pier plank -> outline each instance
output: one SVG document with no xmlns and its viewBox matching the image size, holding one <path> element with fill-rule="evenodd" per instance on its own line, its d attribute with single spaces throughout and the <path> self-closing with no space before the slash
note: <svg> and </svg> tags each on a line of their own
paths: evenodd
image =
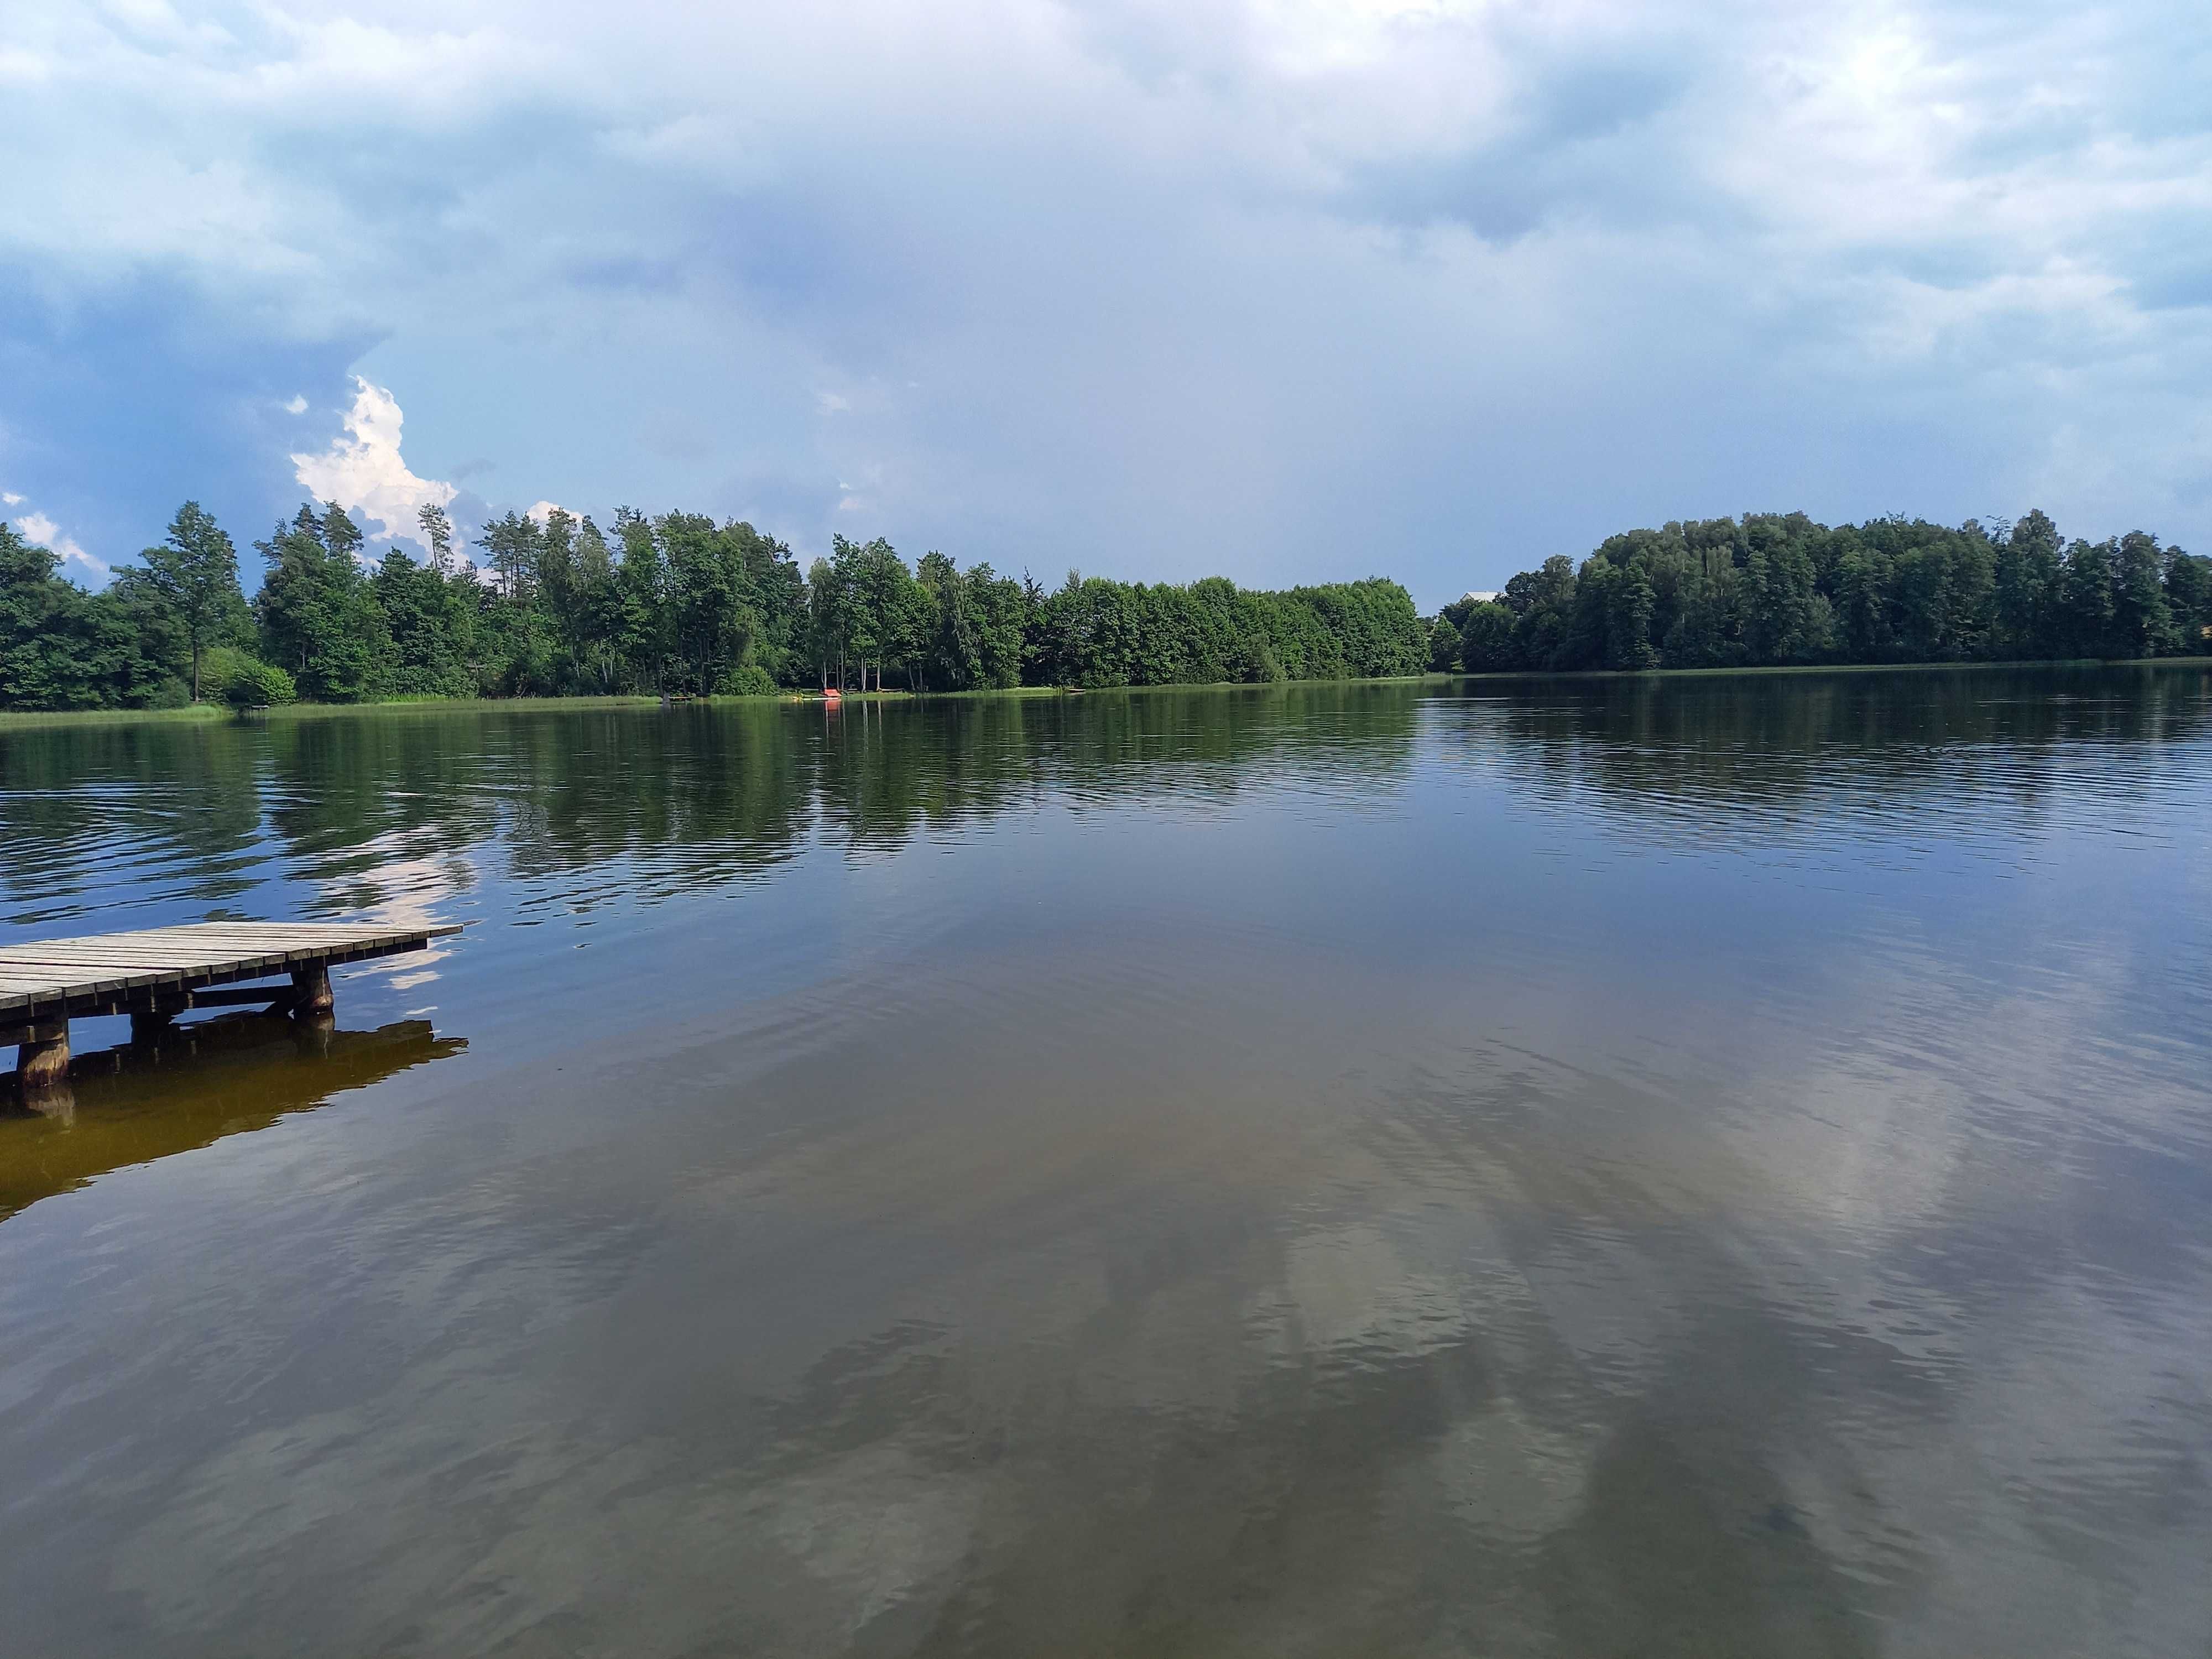
<svg viewBox="0 0 2212 1659">
<path fill-rule="evenodd" d="M 460 932 L 453 924 L 409 928 L 379 923 L 216 921 L 108 934 L 27 941 L 0 946 L 0 1013 L 11 1021 L 120 1011 L 121 1006 L 222 984 L 423 949 L 434 939 Z"/>
</svg>

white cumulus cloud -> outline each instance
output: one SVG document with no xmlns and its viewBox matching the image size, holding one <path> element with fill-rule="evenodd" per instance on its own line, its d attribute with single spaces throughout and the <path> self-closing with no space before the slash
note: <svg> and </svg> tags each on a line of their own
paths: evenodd
<svg viewBox="0 0 2212 1659">
<path fill-rule="evenodd" d="M 41 512 L 24 514 L 19 521 L 21 534 L 31 543 L 46 548 L 60 556 L 65 565 L 79 565 L 86 573 L 104 580 L 112 574 L 110 565 L 87 552 L 75 539 L 63 532 L 52 519 Z M 23 497 L 11 495 L 5 498 L 9 505 L 18 504 Z"/>
<path fill-rule="evenodd" d="M 21 494 L 11 492 L 0 492 L 0 503 L 11 507 L 20 505 L 25 498 Z"/>
<path fill-rule="evenodd" d="M 380 526 L 370 539 L 383 540 L 415 534 L 417 511 L 422 505 L 448 506 L 458 493 L 451 483 L 422 478 L 410 471 L 401 453 L 403 413 L 392 392 L 356 376 L 357 395 L 344 419 L 345 432 L 319 453 L 292 453 L 297 482 L 317 501 L 331 501 Z"/>
<path fill-rule="evenodd" d="M 308 401 L 303 394 L 296 394 L 283 405 L 286 412 L 295 416 L 305 412 L 308 407 Z"/>
</svg>

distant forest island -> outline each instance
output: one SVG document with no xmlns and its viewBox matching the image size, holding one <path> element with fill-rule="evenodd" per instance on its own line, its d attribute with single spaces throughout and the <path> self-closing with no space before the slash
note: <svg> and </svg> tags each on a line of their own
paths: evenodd
<svg viewBox="0 0 2212 1659">
<path fill-rule="evenodd" d="M 1680 522 L 1612 537 L 1581 563 L 1554 555 L 1491 597 L 1471 594 L 1425 620 L 1401 585 L 1385 578 L 1257 592 L 1215 576 L 1186 585 L 1127 583 L 1071 572 L 1057 589 L 928 552 L 911 568 L 887 542 L 843 538 L 803 573 L 787 545 L 742 522 L 619 510 L 609 531 L 556 509 L 542 520 L 511 513 L 483 529 L 482 565 L 460 556 L 442 509 L 419 514 L 425 561 L 395 549 L 369 562 L 362 531 L 337 505 L 305 506 L 259 544 L 265 574 L 251 602 L 241 590 L 235 546 L 207 512 L 186 502 L 161 543 L 95 594 L 60 579 L 55 556 L 0 521 L 0 710 L 163 708 L 216 698 L 240 707 L 404 698 L 640 694 L 763 695 L 795 690 L 939 691 L 1286 681 L 1464 673 L 2148 658 L 2212 650 L 2212 562 L 2142 533 L 2068 544 L 2040 511 L 2009 525 L 1945 526 L 1895 517 L 1828 528 L 1800 514 Z"/>
</svg>

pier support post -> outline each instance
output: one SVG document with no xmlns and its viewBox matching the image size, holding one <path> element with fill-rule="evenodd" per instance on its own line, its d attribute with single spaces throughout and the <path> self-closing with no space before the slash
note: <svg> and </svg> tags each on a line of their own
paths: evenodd
<svg viewBox="0 0 2212 1659">
<path fill-rule="evenodd" d="M 34 1024 L 23 1030 L 19 1041 L 17 1067 L 18 1086 L 26 1098 L 53 1090 L 67 1083 L 71 1056 L 66 1018 Z"/>
<path fill-rule="evenodd" d="M 175 1010 L 164 1006 L 154 1005 L 132 1010 L 131 1013 L 131 1042 L 135 1047 L 155 1044 L 173 1033 Z"/>
<path fill-rule="evenodd" d="M 326 967 L 320 964 L 293 970 L 291 976 L 294 993 L 291 1011 L 296 1015 L 329 1014 L 334 1007 L 334 997 Z"/>
</svg>

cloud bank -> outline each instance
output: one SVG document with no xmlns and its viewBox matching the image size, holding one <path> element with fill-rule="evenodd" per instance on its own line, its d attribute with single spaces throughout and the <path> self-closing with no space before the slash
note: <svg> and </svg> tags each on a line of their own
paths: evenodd
<svg viewBox="0 0 2212 1659">
<path fill-rule="evenodd" d="M 809 548 L 854 526 L 1012 566 L 1271 580 L 1403 571 L 1430 604 L 1632 522 L 1784 505 L 1838 519 L 1902 509 L 1954 519 L 2044 506 L 2086 534 L 2141 526 L 2212 545 L 2212 22 L 2193 4 L 1918 3 L 1457 3 L 1455 0 L 979 0 L 953 9 L 844 0 L 783 14 L 661 4 L 137 4 L 126 9 L 20 0 L 0 28 L 1 162 L 18 184 L 0 218 L 0 464 L 77 516 L 118 513 L 140 538 L 187 492 L 261 516 L 286 506 L 283 401 L 302 386 L 324 402 L 355 372 L 405 399 L 416 465 L 534 500 L 744 513 Z M 331 453 L 365 444 L 358 398 Z"/>
</svg>

